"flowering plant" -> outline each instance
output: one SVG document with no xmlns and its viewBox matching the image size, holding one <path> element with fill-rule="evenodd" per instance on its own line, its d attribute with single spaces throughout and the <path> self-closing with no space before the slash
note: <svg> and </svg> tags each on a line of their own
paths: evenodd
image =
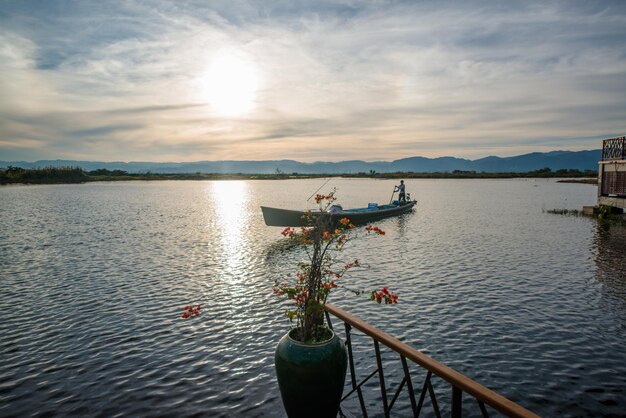
<svg viewBox="0 0 626 418">
<path fill-rule="evenodd" d="M 196 306 L 191 305 L 187 305 L 183 307 L 183 312 L 181 316 L 184 320 L 185 319 L 196 316 L 200 316 L 201 312 L 201 305 L 194 305 Z"/>
<path fill-rule="evenodd" d="M 348 240 L 348 231 L 357 228 L 345 217 L 336 222 L 327 210 L 336 199 L 334 189 L 329 195 L 316 195 L 315 199 L 320 208 L 319 212 L 310 212 L 306 215 L 308 226 L 297 229 L 290 227 L 284 229 L 282 234 L 306 249 L 308 261 L 298 263 L 298 270 L 295 274 L 295 282 L 278 280 L 273 290 L 276 294 L 294 302 L 294 308 L 286 311 L 286 315 L 292 323 L 295 319 L 296 331 L 291 335 L 303 342 L 316 342 L 328 338 L 328 330 L 323 326 L 324 320 L 325 303 L 332 290 L 338 287 L 338 282 L 352 269 L 363 266 L 358 259 L 347 263 L 338 260 L 338 256 Z M 392 304 L 397 303 L 398 296 L 385 288 L 381 290 L 372 290 L 369 299 L 379 303 Z M 377 227 L 370 225 L 364 228 L 365 232 L 385 235 L 384 231 Z M 352 290 L 357 294 L 362 292 Z"/>
</svg>

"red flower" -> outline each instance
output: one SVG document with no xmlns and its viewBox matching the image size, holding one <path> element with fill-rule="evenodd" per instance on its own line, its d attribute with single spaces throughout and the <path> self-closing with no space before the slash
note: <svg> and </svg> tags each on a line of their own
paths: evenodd
<svg viewBox="0 0 626 418">
<path fill-rule="evenodd" d="M 385 231 L 376 226 L 368 225 L 365 229 L 368 233 L 370 232 L 374 232 L 380 235 L 385 235 Z"/>
<path fill-rule="evenodd" d="M 284 236 L 288 236 L 290 237 L 294 235 L 295 233 L 295 232 L 294 228 L 288 227 L 282 231 L 282 235 Z"/>
<path fill-rule="evenodd" d="M 316 194 L 315 199 L 316 203 L 318 204 L 323 200 L 330 200 L 328 201 L 334 200 L 333 194 L 332 193 L 328 195 L 324 195 Z"/>
<path fill-rule="evenodd" d="M 192 306 L 186 305 L 183 309 L 184 311 L 182 315 L 183 320 L 193 316 L 198 316 L 201 314 L 200 309 L 201 311 L 201 305 Z"/>
<path fill-rule="evenodd" d="M 380 304 L 384 301 L 385 304 L 396 304 L 398 299 L 397 295 L 391 292 L 385 287 L 379 291 L 373 290 L 370 295 L 370 300 L 375 301 Z"/>
</svg>

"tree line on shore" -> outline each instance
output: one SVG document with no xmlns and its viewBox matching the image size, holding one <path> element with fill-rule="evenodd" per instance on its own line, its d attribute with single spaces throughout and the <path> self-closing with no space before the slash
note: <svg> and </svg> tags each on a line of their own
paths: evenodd
<svg viewBox="0 0 626 418">
<path fill-rule="evenodd" d="M 0 170 L 0 184 L 18 183 L 27 184 L 45 184 L 78 183 L 97 181 L 141 180 L 206 180 L 229 179 L 275 179 L 332 177 L 396 179 L 401 178 L 559 178 L 572 178 L 597 177 L 597 172 L 590 170 L 566 169 L 552 170 L 548 168 L 521 173 L 517 172 L 507 172 L 497 173 L 455 170 L 448 172 L 425 172 L 421 173 L 411 172 L 379 173 L 374 171 L 357 173 L 337 174 L 303 174 L 278 172 L 274 174 L 240 174 L 190 173 L 129 173 L 123 170 L 98 169 L 87 172 L 80 167 L 49 167 L 29 169 L 10 166 Z"/>
</svg>

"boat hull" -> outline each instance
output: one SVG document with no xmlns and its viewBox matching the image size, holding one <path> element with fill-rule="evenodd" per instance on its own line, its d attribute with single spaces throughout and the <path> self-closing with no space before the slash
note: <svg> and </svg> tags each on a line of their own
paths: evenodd
<svg viewBox="0 0 626 418">
<path fill-rule="evenodd" d="M 402 214 L 411 211 L 417 202 L 412 201 L 402 205 L 385 205 L 376 209 L 351 209 L 336 213 L 331 214 L 332 220 L 337 221 L 343 218 L 348 218 L 354 225 L 364 224 L 381 219 Z M 306 216 L 308 212 L 302 211 L 283 209 L 261 206 L 265 223 L 268 226 L 291 227 L 307 226 L 309 223 Z M 320 212 L 310 212 L 314 216 Z"/>
</svg>

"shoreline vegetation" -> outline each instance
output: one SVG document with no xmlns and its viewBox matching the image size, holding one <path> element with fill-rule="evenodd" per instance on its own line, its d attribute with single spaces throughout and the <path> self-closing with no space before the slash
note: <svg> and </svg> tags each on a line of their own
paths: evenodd
<svg viewBox="0 0 626 418">
<path fill-rule="evenodd" d="M 542 211 L 550 214 L 574 217 L 584 217 L 593 218 L 599 221 L 604 228 L 609 228 L 614 225 L 626 226 L 626 213 L 620 212 L 620 210 L 609 206 L 600 205 L 591 212 L 586 212 L 585 210 L 567 209 L 556 209 L 544 210 Z"/>
<path fill-rule="evenodd" d="M 285 173 L 278 171 L 272 174 L 249 174 L 239 173 L 235 174 L 213 173 L 153 173 L 149 172 L 141 173 L 131 173 L 121 170 L 98 169 L 91 171 L 86 171 L 79 167 L 49 167 L 30 169 L 10 166 L 4 169 L 0 169 L 0 184 L 65 184 L 107 181 L 128 181 L 139 180 L 144 181 L 165 180 L 273 180 L 319 178 L 335 177 L 344 178 L 405 179 L 417 178 L 432 179 L 496 179 L 519 178 L 561 178 L 560 182 L 574 183 L 597 184 L 597 172 L 589 170 L 563 169 L 553 171 L 548 168 L 526 172 L 501 172 L 497 173 L 455 170 L 450 172 L 407 172 L 379 173 L 374 171 L 355 173 L 333 174 L 315 174 Z"/>
</svg>

